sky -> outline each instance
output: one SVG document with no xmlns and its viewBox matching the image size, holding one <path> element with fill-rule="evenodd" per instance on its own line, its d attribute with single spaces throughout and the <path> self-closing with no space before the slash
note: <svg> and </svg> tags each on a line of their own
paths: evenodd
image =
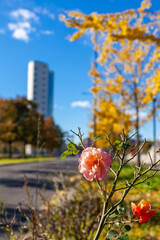
<svg viewBox="0 0 160 240">
<path fill-rule="evenodd" d="M 85 0 L 78 1 L 70 0 L 10 0 L 1 0 L 0 3 L 0 97 L 5 98 L 14 98 L 18 96 L 27 96 L 27 72 L 28 62 L 32 60 L 40 61 L 48 64 L 50 70 L 54 72 L 55 76 L 54 91 L 54 105 L 53 116 L 56 123 L 60 126 L 63 131 L 70 131 L 70 129 L 76 132 L 79 126 L 87 138 L 92 116 L 91 110 L 92 102 L 92 96 L 89 90 L 92 86 L 92 82 L 88 74 L 94 55 L 91 43 L 88 36 L 86 36 L 76 42 L 70 42 L 67 37 L 74 32 L 72 28 L 67 28 L 59 19 L 59 14 L 64 13 L 65 10 L 79 10 L 87 14 L 93 12 L 104 13 L 121 11 L 132 8 L 139 8 L 141 0 L 101 0 L 97 1 Z M 152 139 L 152 123 L 148 123 L 141 128 L 140 133 L 144 138 Z M 159 0 L 153 0 L 153 9 L 159 10 Z M 156 125 L 160 127 L 158 120 Z M 157 136 L 160 135 L 157 130 Z"/>
</svg>

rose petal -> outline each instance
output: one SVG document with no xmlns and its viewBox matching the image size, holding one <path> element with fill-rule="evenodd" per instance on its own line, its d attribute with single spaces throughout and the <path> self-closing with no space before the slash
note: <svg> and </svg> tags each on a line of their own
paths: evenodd
<svg viewBox="0 0 160 240">
<path fill-rule="evenodd" d="M 138 204 L 137 209 L 137 210 L 140 214 L 141 215 L 145 215 L 151 208 L 151 206 L 147 201 L 143 200 Z"/>
<path fill-rule="evenodd" d="M 140 219 L 139 223 L 143 224 L 144 223 L 148 222 L 149 218 L 145 217 L 140 217 Z"/>
<path fill-rule="evenodd" d="M 87 180 L 92 181 L 94 178 L 94 174 L 92 174 L 92 173 L 88 171 L 84 171 L 83 175 Z"/>
<path fill-rule="evenodd" d="M 140 214 L 137 210 L 137 205 L 136 207 L 135 203 L 132 202 L 131 205 L 131 209 L 133 213 L 136 217 L 140 217 Z"/>
<path fill-rule="evenodd" d="M 157 209 L 153 210 L 150 210 L 150 211 L 146 213 L 146 215 L 149 219 L 155 215 L 155 213 L 159 210 Z"/>
</svg>

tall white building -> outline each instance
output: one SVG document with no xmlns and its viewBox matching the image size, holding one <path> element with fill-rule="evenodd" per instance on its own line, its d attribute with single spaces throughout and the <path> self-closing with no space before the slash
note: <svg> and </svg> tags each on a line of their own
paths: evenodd
<svg viewBox="0 0 160 240">
<path fill-rule="evenodd" d="M 52 116 L 53 100 L 53 72 L 50 71 L 47 64 L 37 61 L 30 61 L 28 64 L 28 76 L 27 95 L 27 99 L 30 100 L 37 102 L 38 106 L 38 111 L 42 114 L 43 114 L 45 118 L 48 118 L 51 114 Z"/>
</svg>

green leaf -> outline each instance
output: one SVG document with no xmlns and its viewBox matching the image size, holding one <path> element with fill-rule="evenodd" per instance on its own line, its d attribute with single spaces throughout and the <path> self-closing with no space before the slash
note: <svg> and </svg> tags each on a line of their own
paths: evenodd
<svg viewBox="0 0 160 240">
<path fill-rule="evenodd" d="M 119 216 L 115 213 L 111 214 L 109 217 L 111 218 L 115 218 Z"/>
<path fill-rule="evenodd" d="M 67 152 L 63 152 L 61 155 L 62 160 L 63 159 L 67 156 L 66 153 Z"/>
<path fill-rule="evenodd" d="M 147 186 L 151 188 L 152 188 L 151 183 L 152 182 L 147 182 Z"/>
<path fill-rule="evenodd" d="M 106 237 L 110 239 L 111 239 L 118 236 L 118 232 L 114 230 L 110 230 L 107 234 Z"/>
<path fill-rule="evenodd" d="M 121 150 L 123 148 L 121 146 L 117 146 L 117 150 Z"/>
<path fill-rule="evenodd" d="M 121 143 L 121 141 L 117 140 L 116 140 L 114 144 L 116 145 L 120 145 Z"/>
<path fill-rule="evenodd" d="M 69 143 L 68 145 L 67 143 L 67 149 L 73 151 L 77 150 L 76 149 L 76 147 L 73 143 Z"/>
<path fill-rule="evenodd" d="M 75 155 L 79 153 L 80 151 L 81 150 L 77 150 L 77 149 L 72 152 L 74 155 Z"/>
<path fill-rule="evenodd" d="M 121 150 L 123 143 L 120 142 L 122 141 L 117 140 L 116 139 L 115 144 L 117 150 Z"/>
<path fill-rule="evenodd" d="M 5 210 L 5 201 L 0 201 L 0 206 L 1 204 L 0 209 L 0 214 L 3 214 Z"/>
<path fill-rule="evenodd" d="M 96 141 L 100 139 L 102 137 L 98 136 L 94 138 L 93 141 Z"/>
<path fill-rule="evenodd" d="M 61 158 L 63 159 L 68 156 L 71 155 L 72 155 L 72 151 L 67 150 L 61 154 Z"/>
<path fill-rule="evenodd" d="M 129 238 L 128 234 L 124 233 L 120 233 L 119 237 L 117 238 L 120 240 L 129 240 Z"/>
<path fill-rule="evenodd" d="M 122 231 L 125 232 L 127 232 L 131 230 L 131 226 L 130 225 L 126 225 L 122 227 Z"/>
<path fill-rule="evenodd" d="M 123 144 L 123 148 L 126 150 L 132 146 L 130 143 L 125 143 L 127 144 Z"/>
<path fill-rule="evenodd" d="M 125 211 L 125 208 L 120 206 L 119 207 L 118 205 L 117 210 L 120 215 L 124 215 Z"/>
<path fill-rule="evenodd" d="M 1 229 L 5 229 L 3 230 L 10 232 L 12 231 L 10 229 L 5 227 L 1 227 Z"/>
</svg>

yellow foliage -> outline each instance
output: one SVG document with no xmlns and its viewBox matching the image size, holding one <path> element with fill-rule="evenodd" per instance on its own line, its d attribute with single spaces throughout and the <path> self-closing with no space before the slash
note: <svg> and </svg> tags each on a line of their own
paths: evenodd
<svg viewBox="0 0 160 240">
<path fill-rule="evenodd" d="M 73 17 L 77 19 L 84 19 L 84 15 L 81 13 L 77 11 L 70 11 L 68 14 L 68 16 Z"/>
<path fill-rule="evenodd" d="M 79 39 L 80 37 L 84 35 L 84 31 L 79 31 L 75 33 L 71 36 L 70 41 L 74 41 Z"/>
<path fill-rule="evenodd" d="M 126 35 L 127 33 L 128 27 L 128 23 L 127 19 L 123 19 L 119 22 L 119 26 L 121 29 L 122 35 Z"/>
<path fill-rule="evenodd" d="M 93 93 L 94 97 L 97 97 L 99 92 L 101 91 L 102 87 L 97 85 L 91 88 L 91 92 Z"/>
<path fill-rule="evenodd" d="M 149 9 L 151 6 L 151 0 L 143 0 L 141 3 L 141 8 L 140 6 L 139 10 L 142 11 L 146 9 Z"/>
<path fill-rule="evenodd" d="M 135 77 L 134 80 L 137 84 L 139 81 L 139 79 Z"/>
<path fill-rule="evenodd" d="M 160 38 L 158 37 L 160 22 L 160 12 L 147 11 L 151 6 L 151 0 L 142 0 L 140 8 L 136 9 L 131 9 L 121 12 L 116 13 L 100 14 L 95 12 L 87 15 L 76 11 L 72 11 L 61 16 L 61 20 L 65 22 L 66 26 L 75 28 L 76 30 L 71 39 L 73 41 L 84 35 L 86 31 L 90 31 L 92 43 L 94 44 L 93 48 L 97 50 L 98 57 L 96 63 L 101 65 L 100 69 L 100 73 L 93 63 L 89 74 L 94 80 L 94 86 L 91 90 L 98 103 L 95 112 L 97 116 L 97 135 L 102 134 L 106 131 L 114 131 L 115 135 L 122 129 L 122 125 L 128 132 L 132 123 L 137 128 L 134 120 L 131 124 L 130 115 L 126 114 L 126 109 L 138 110 L 138 112 L 147 110 L 150 104 L 160 91 L 160 72 L 159 68 L 160 52 Z M 142 122 L 137 117 L 139 126 Z M 103 145 L 103 140 L 98 144 Z M 151 116 L 153 112 L 149 112 L 149 116 Z"/>
<path fill-rule="evenodd" d="M 91 69 L 88 74 L 91 76 L 93 76 L 95 78 L 100 77 L 100 75 L 95 66 L 96 65 L 92 63 Z"/>
<path fill-rule="evenodd" d="M 95 36 L 91 36 L 91 39 L 94 45 L 96 45 L 97 44 Z"/>
<path fill-rule="evenodd" d="M 107 100 L 103 97 L 101 97 L 98 102 L 96 108 L 97 109 L 95 113 L 97 118 L 96 127 L 96 134 L 97 136 L 101 136 L 102 138 L 96 142 L 97 146 L 100 147 L 105 147 L 107 146 L 107 142 L 105 138 L 105 133 L 109 134 L 110 133 L 112 132 L 112 140 L 115 140 L 122 131 L 122 129 L 126 128 L 125 129 L 126 134 L 128 134 L 131 129 L 131 126 L 130 115 L 124 112 L 120 111 L 119 106 L 116 106 L 112 100 Z M 93 135 L 94 134 L 90 133 L 90 136 L 93 137 Z M 91 128 L 93 128 L 93 124 L 92 123 Z"/>
</svg>

